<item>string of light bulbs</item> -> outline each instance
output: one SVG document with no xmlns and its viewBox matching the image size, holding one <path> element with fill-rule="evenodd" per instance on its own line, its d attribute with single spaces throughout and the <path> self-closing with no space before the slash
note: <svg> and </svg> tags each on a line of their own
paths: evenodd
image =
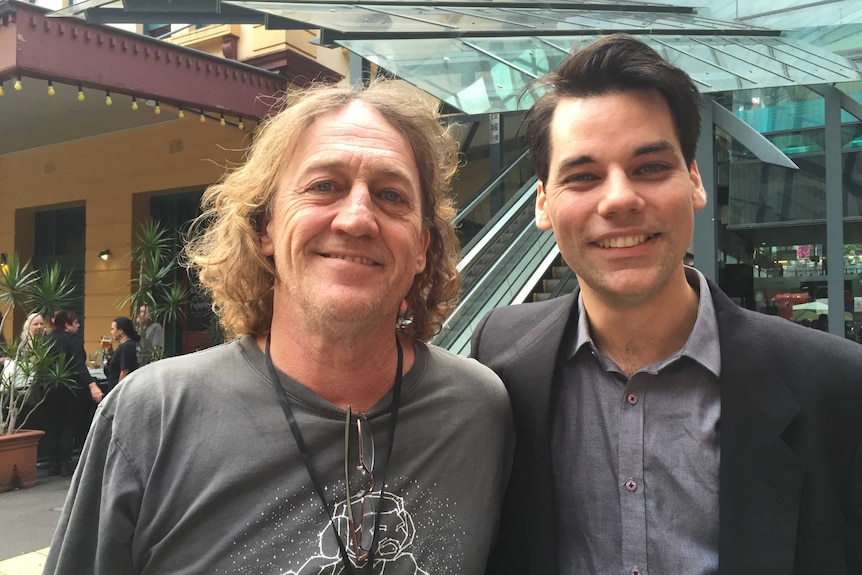
<svg viewBox="0 0 862 575">
<path fill-rule="evenodd" d="M 227 119 L 223 112 L 216 114 L 199 108 L 194 110 L 198 113 L 199 123 L 205 123 L 209 120 L 217 121 L 221 127 L 230 125 L 245 131 L 245 122 L 241 116 L 237 116 L 236 122 Z M 21 76 L 17 76 L 13 84 L 13 89 L 18 92 L 24 91 L 24 82 Z M 86 98 L 83 85 L 78 83 L 76 99 L 80 102 L 84 102 Z M 162 113 L 161 105 L 159 100 L 147 100 L 148 105 L 152 101 L 154 115 L 158 115 Z M 47 95 L 53 98 L 57 93 L 53 81 L 49 79 L 47 83 Z M 136 112 L 140 108 L 137 96 L 129 96 L 131 109 Z M 109 107 L 113 105 L 114 99 L 110 90 L 105 90 L 105 105 Z M 178 119 L 184 119 L 186 108 L 181 104 L 176 104 Z M 5 96 L 4 82 L 0 79 L 0 97 Z"/>
</svg>

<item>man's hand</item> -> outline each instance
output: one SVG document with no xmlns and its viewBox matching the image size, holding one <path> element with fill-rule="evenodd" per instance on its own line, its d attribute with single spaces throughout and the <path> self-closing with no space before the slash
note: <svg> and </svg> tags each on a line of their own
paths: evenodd
<svg viewBox="0 0 862 575">
<path fill-rule="evenodd" d="M 104 396 L 103 392 L 95 382 L 91 382 L 89 385 L 89 389 L 91 394 L 92 399 L 96 404 L 100 403 Z"/>
</svg>

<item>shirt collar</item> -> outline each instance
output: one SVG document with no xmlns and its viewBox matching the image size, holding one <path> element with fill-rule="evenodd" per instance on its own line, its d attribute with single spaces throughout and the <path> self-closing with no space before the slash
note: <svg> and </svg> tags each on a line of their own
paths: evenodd
<svg viewBox="0 0 862 575">
<path fill-rule="evenodd" d="M 718 377 L 720 376 L 721 362 L 717 320 L 707 281 L 703 274 L 694 268 L 686 266 L 685 271 L 686 280 L 699 294 L 697 319 L 686 343 L 681 349 L 665 359 L 650 366 L 644 367 L 646 371 L 657 372 L 684 355 L 698 363 Z M 578 317 L 577 330 L 573 345 L 568 346 L 570 351 L 566 356 L 569 360 L 585 346 L 600 353 L 596 348 L 589 332 L 589 321 L 580 292 L 577 299 Z"/>
</svg>

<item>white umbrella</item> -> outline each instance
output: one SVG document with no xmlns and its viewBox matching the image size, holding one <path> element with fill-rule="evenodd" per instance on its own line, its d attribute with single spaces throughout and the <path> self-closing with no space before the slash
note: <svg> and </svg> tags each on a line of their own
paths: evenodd
<svg viewBox="0 0 862 575">
<path fill-rule="evenodd" d="M 825 302 L 816 301 L 793 305 L 792 312 L 793 321 L 797 322 L 806 321 L 816 321 L 820 315 L 828 315 L 828 306 Z M 845 321 L 852 321 L 852 314 L 845 311 Z"/>
</svg>

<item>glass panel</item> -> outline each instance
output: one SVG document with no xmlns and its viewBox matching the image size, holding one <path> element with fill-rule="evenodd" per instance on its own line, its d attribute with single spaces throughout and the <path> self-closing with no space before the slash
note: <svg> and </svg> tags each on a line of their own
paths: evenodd
<svg viewBox="0 0 862 575">
<path fill-rule="evenodd" d="M 670 30 L 746 30 L 755 28 L 743 23 L 713 19 L 690 14 L 675 14 L 662 12 L 606 11 L 578 11 L 549 9 L 541 11 L 548 17 L 556 19 L 563 22 L 576 23 L 590 29 L 606 29 L 615 30 L 636 28 Z M 520 14 L 525 10 L 518 10 Z"/>
<path fill-rule="evenodd" d="M 509 67 L 456 39 L 409 40 L 409 48 L 400 40 L 355 40 L 338 42 L 343 46 L 389 71 L 459 110 L 469 114 L 483 114 L 498 111 L 503 112 L 529 108 L 533 102 L 528 96 L 519 103 L 518 98 L 521 88 L 532 80 L 531 76 Z"/>
<path fill-rule="evenodd" d="M 306 23 L 312 26 L 333 30 L 366 34 L 385 31 L 398 33 L 425 32 L 445 33 L 447 29 L 468 33 L 475 32 L 516 32 L 538 34 L 548 31 L 583 30 L 673 30 L 682 32 L 686 30 L 745 30 L 754 28 L 743 23 L 722 21 L 688 14 L 675 14 L 667 12 L 596 10 L 579 9 L 584 4 L 575 4 L 573 9 L 559 9 L 515 7 L 445 7 L 430 5 L 378 5 L 284 2 L 232 1 L 227 3 Z"/>
<path fill-rule="evenodd" d="M 862 218 L 862 150 L 851 152 L 845 152 L 842 158 L 843 162 L 844 204 L 844 211 L 845 217 L 852 218 Z M 856 124 L 853 128 L 857 139 L 852 141 L 862 141 L 862 125 Z M 862 250 L 859 251 L 860 255 L 862 255 Z M 858 243 L 862 243 L 861 238 Z"/>
<path fill-rule="evenodd" d="M 81 0 L 83 1 L 73 3 L 69 7 L 49 13 L 50 16 L 64 17 L 75 16 L 82 17 L 84 12 L 90 8 L 110 8 L 123 9 L 122 0 Z"/>
<path fill-rule="evenodd" d="M 559 6 L 572 5 L 573 9 L 582 8 L 585 4 L 598 10 L 610 9 L 629 6 L 638 8 L 655 7 L 664 11 L 676 11 L 685 12 L 688 8 L 674 8 L 662 3 L 641 2 L 625 0 L 590 0 L 586 2 L 582 0 L 555 0 L 541 3 L 548 6 Z M 291 4 L 315 4 L 344 6 L 361 5 L 362 0 L 294 0 Z M 528 0 L 481 0 L 482 4 L 493 5 L 493 8 L 523 7 L 529 4 L 536 4 Z M 386 2 L 377 4 L 397 5 L 425 6 L 434 4 L 434 0 L 386 0 Z M 477 4 L 477 0 L 446 0 L 446 5 L 456 5 L 461 4 L 468 6 Z"/>
<path fill-rule="evenodd" d="M 534 37 L 521 37 L 508 39 L 490 38 L 470 39 L 470 45 L 475 46 L 494 55 L 500 60 L 507 62 L 533 77 L 537 77 L 557 68 L 569 51 L 552 45 Z M 524 86 L 516 86 L 512 90 L 520 91 Z"/>
<path fill-rule="evenodd" d="M 429 23 L 412 20 L 365 9 L 360 7 L 339 5 L 335 6 L 324 4 L 317 5 L 268 2 L 225 2 L 236 6 L 262 12 L 269 15 L 289 19 L 303 24 L 310 28 L 323 28 L 342 31 L 353 30 L 371 34 L 381 34 L 396 29 L 404 33 L 431 32 L 444 33 L 446 29 Z"/>
<path fill-rule="evenodd" d="M 776 13 L 774 2 L 770 0 L 761 3 L 770 6 L 763 10 L 767 15 L 757 17 L 749 17 L 745 20 L 753 25 L 779 29 L 789 29 L 802 28 L 808 26 L 833 26 L 838 24 L 858 22 L 862 19 L 862 6 L 857 2 L 836 2 L 831 5 L 829 3 L 817 2 L 812 5 L 798 8 L 786 8 Z M 790 3 L 785 0 L 785 4 Z"/>
<path fill-rule="evenodd" d="M 727 221 L 730 226 L 800 221 L 821 220 L 825 218 L 825 178 L 824 159 L 822 155 L 793 158 L 800 169 L 795 170 L 759 162 L 730 164 L 729 205 Z"/>
<path fill-rule="evenodd" d="M 838 53 L 847 53 L 847 49 L 852 50 L 859 48 L 859 39 L 862 35 L 862 23 L 854 23 L 839 25 L 830 24 L 823 26 L 806 27 L 794 30 L 786 30 L 782 33 L 783 37 L 794 39 Z M 809 22 L 806 26 L 810 26 Z"/>
</svg>

